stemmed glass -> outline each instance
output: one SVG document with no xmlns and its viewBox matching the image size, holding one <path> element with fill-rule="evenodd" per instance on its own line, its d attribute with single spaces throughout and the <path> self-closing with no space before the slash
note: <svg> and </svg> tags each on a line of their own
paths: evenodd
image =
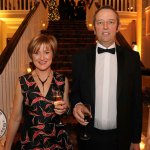
<svg viewBox="0 0 150 150">
<path fill-rule="evenodd" d="M 84 126 L 83 128 L 83 132 L 81 133 L 80 138 L 82 140 L 89 140 L 91 138 L 88 132 L 87 131 L 87 126 Z M 91 118 L 89 113 L 85 112 L 84 113 L 84 119 L 86 122 L 90 122 L 90 120 Z M 91 108 L 90 104 L 84 104 L 84 105 L 91 114 Z"/>
<path fill-rule="evenodd" d="M 54 106 L 59 105 L 59 102 L 57 101 L 62 101 L 63 100 L 61 92 L 58 90 L 57 90 L 53 92 L 53 96 Z M 57 115 L 56 120 L 56 126 L 60 127 L 64 126 L 64 125 L 60 119 L 60 117 L 61 116 Z"/>
</svg>

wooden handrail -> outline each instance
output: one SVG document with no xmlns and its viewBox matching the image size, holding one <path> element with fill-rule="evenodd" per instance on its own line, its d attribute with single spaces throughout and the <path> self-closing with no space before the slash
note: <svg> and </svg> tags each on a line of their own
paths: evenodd
<svg viewBox="0 0 150 150">
<path fill-rule="evenodd" d="M 88 8 L 90 9 L 93 3 L 93 0 L 90 2 L 90 4 Z"/>
<path fill-rule="evenodd" d="M 141 67 L 142 75 L 145 76 L 150 76 L 150 68 Z"/>
<path fill-rule="evenodd" d="M 42 0 L 42 2 L 45 8 L 47 7 L 47 0 Z"/>
<path fill-rule="evenodd" d="M 11 56 L 11 55 L 13 52 L 17 44 L 25 29 L 28 24 L 29 21 L 31 17 L 34 13 L 39 5 L 40 2 L 37 2 L 35 5 L 30 11 L 27 15 L 24 20 L 21 24 L 17 30 L 14 34 L 12 38 L 8 43 L 3 51 L 0 56 L 0 75 L 3 71 L 3 70 L 5 67 Z"/>
<path fill-rule="evenodd" d="M 121 33 L 122 32 L 118 32 L 116 36 L 116 39 L 119 44 L 120 45 L 126 49 L 132 50 L 132 48 L 128 43 L 124 37 Z M 145 72 L 144 69 L 145 68 L 142 62 L 141 63 L 141 67 L 143 71 L 144 72 Z M 147 71 L 146 70 L 146 72 L 147 72 Z"/>
<path fill-rule="evenodd" d="M 125 48 L 128 49 L 132 50 L 131 46 L 130 46 L 124 37 L 121 33 L 122 32 L 118 32 L 116 36 L 116 39 L 119 44 Z"/>
</svg>

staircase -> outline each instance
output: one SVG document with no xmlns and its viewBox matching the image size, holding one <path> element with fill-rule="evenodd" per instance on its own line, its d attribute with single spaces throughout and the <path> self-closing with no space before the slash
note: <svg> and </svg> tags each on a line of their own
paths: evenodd
<svg viewBox="0 0 150 150">
<path fill-rule="evenodd" d="M 72 55 L 86 47 L 90 47 L 89 46 L 94 44 L 95 42 L 95 36 L 93 31 L 89 31 L 86 26 L 85 21 L 75 20 L 63 20 L 59 21 L 49 22 L 49 24 L 47 30 L 42 30 L 41 33 L 46 34 L 51 34 L 55 36 L 58 42 L 58 45 L 57 54 L 53 61 L 52 68 L 54 70 L 64 74 L 68 77 L 70 85 L 71 85 L 72 75 L 71 76 L 72 66 Z"/>
</svg>

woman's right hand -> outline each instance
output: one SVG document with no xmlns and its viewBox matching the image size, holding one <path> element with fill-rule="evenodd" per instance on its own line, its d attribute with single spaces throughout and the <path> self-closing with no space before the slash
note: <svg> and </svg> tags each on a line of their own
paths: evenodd
<svg viewBox="0 0 150 150">
<path fill-rule="evenodd" d="M 64 102 L 66 101 L 55 101 L 54 104 L 54 110 L 56 114 L 61 115 L 65 113 L 68 107 L 66 103 Z"/>
</svg>

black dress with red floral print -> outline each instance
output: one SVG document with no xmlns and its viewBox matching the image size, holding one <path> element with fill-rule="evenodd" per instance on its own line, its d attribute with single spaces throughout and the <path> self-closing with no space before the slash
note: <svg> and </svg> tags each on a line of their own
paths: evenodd
<svg viewBox="0 0 150 150">
<path fill-rule="evenodd" d="M 23 76 L 19 77 L 20 82 L 23 96 L 23 122 L 20 131 L 20 138 L 13 149 L 18 150 L 72 150 L 72 146 L 69 141 L 68 134 L 65 129 L 64 127 L 56 127 L 56 118 L 58 119 L 57 115 L 54 111 L 53 98 L 53 93 L 54 91 L 59 89 L 63 95 L 64 91 L 65 81 L 65 76 L 56 72 L 54 72 L 51 84 L 46 96 L 42 95 L 39 88 L 36 83 L 31 73 L 27 74 Z"/>
</svg>

